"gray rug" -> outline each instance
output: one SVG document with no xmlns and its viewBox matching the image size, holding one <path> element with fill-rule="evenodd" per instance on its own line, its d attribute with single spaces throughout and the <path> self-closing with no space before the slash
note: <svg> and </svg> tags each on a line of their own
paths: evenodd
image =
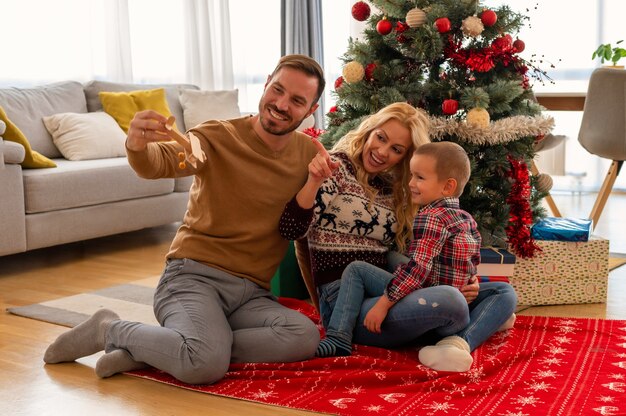
<svg viewBox="0 0 626 416">
<path fill-rule="evenodd" d="M 158 276 L 122 285 L 102 289 L 95 291 L 30 305 L 8 308 L 7 311 L 16 315 L 69 327 L 73 327 L 84 321 L 101 308 L 107 308 L 113 310 L 124 320 L 153 324 L 157 324 L 152 308 L 154 289 L 158 281 Z"/>
</svg>

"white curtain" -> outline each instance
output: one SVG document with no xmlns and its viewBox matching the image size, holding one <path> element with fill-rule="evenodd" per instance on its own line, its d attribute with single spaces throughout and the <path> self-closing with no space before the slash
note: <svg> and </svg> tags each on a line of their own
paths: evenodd
<svg viewBox="0 0 626 416">
<path fill-rule="evenodd" d="M 106 29 L 106 68 L 108 80 L 116 82 L 133 82 L 133 77 L 129 17 L 128 0 L 112 0 L 105 5 Z"/>
<path fill-rule="evenodd" d="M 184 0 L 184 18 L 186 26 L 186 55 L 187 81 L 197 85 L 204 89 L 217 90 L 232 89 L 234 85 L 232 54 L 232 47 L 229 22 L 230 22 L 228 0 Z"/>
</svg>

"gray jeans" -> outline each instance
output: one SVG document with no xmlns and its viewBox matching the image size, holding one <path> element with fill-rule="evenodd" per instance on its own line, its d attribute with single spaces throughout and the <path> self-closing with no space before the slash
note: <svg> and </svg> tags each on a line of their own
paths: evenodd
<svg viewBox="0 0 626 416">
<path fill-rule="evenodd" d="M 293 362 L 312 358 L 319 342 L 319 331 L 311 320 L 298 312 L 280 305 L 272 294 L 249 280 L 237 277 L 188 259 L 176 259 L 168 262 L 155 293 L 154 302 L 154 313 L 161 327 L 134 322 L 115 321 L 110 325 L 106 334 L 106 353 L 120 348 L 128 351 L 135 361 L 143 362 L 168 373 L 184 382 L 192 384 L 208 384 L 220 380 L 225 374 L 231 362 Z"/>
</svg>

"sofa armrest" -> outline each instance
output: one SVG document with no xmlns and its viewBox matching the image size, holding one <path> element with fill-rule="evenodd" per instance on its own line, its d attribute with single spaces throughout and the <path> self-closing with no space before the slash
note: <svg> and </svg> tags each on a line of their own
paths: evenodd
<svg viewBox="0 0 626 416">
<path fill-rule="evenodd" d="M 3 140 L 0 136 L 0 169 L 4 168 L 4 164 L 19 164 L 23 162 L 25 157 L 25 150 L 23 146 L 17 143 Z"/>
</svg>

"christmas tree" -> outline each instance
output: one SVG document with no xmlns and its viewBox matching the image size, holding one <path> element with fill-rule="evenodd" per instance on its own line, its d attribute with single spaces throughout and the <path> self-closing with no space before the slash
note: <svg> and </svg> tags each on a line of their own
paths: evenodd
<svg viewBox="0 0 626 416">
<path fill-rule="evenodd" d="M 472 163 L 472 176 L 461 198 L 461 207 L 473 215 L 479 225 L 484 245 L 510 246 L 519 256 L 531 258 L 537 248 L 530 234 L 530 226 L 539 218 L 546 215 L 541 203 L 550 188 L 537 190 L 538 178 L 531 175 L 528 168 L 534 156 L 534 145 L 552 129 L 553 120 L 541 115 L 542 107 L 536 103 L 530 81 L 548 79 L 544 72 L 518 55 L 526 47 L 521 39 L 513 39 L 528 18 L 506 6 L 490 9 L 482 6 L 478 0 L 369 0 L 375 9 L 362 0 L 352 5 L 352 17 L 368 22 L 361 41 L 350 39 L 348 50 L 341 59 L 344 63 L 342 75 L 335 82 L 336 105 L 328 112 L 328 128 L 320 138 L 328 149 L 346 133 L 357 126 L 363 118 L 394 102 L 403 101 L 426 110 L 431 118 L 431 139 L 455 141 L 465 148 Z"/>
</svg>

